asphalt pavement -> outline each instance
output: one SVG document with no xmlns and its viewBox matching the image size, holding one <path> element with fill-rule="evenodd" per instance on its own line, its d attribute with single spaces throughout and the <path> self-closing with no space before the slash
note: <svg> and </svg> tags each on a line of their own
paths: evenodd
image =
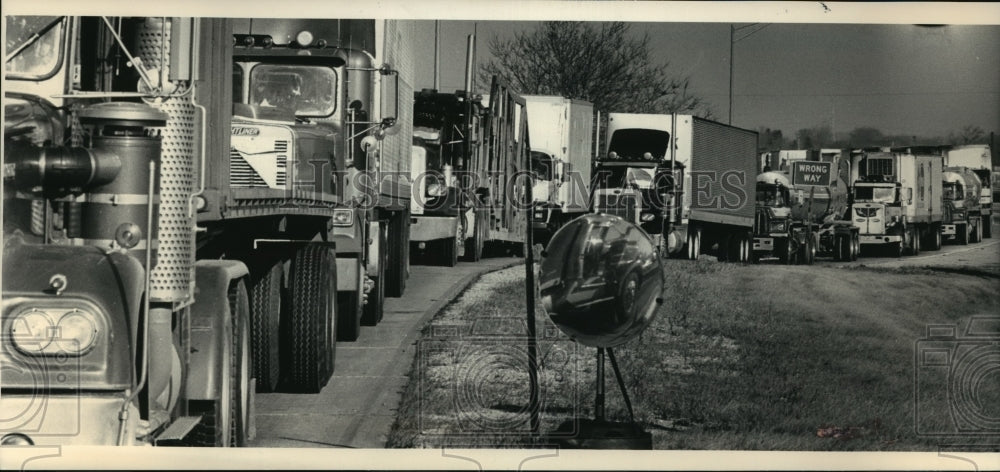
<svg viewBox="0 0 1000 472">
<path fill-rule="evenodd" d="M 460 263 L 455 267 L 412 266 L 404 297 L 386 299 L 385 314 L 381 323 L 375 327 L 363 327 L 359 339 L 354 342 L 338 342 L 334 376 L 319 394 L 293 394 L 279 393 L 257 394 L 255 402 L 256 436 L 249 446 L 256 447 L 313 447 L 382 448 L 393 423 L 414 357 L 421 330 L 432 317 L 482 274 L 523 262 L 514 258 L 493 258 L 474 263 Z"/>
</svg>

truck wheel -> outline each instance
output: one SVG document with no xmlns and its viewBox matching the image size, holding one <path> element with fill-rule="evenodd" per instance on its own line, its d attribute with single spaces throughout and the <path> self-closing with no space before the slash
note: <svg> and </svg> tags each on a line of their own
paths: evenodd
<svg viewBox="0 0 1000 472">
<path fill-rule="evenodd" d="M 810 238 L 808 242 L 808 260 L 807 265 L 811 265 L 815 262 L 817 253 L 817 244 L 814 238 Z"/>
<path fill-rule="evenodd" d="M 463 260 L 471 262 L 477 262 L 481 260 L 483 256 L 483 244 L 484 240 L 483 233 L 483 226 L 485 223 L 481 217 L 481 212 L 477 210 L 474 211 L 475 219 L 474 229 L 470 238 L 466 239 L 465 248 L 465 256 Z"/>
<path fill-rule="evenodd" d="M 920 233 L 919 229 L 915 229 L 914 232 L 915 234 L 912 240 L 912 255 L 916 256 L 920 254 L 921 246 L 921 242 Z"/>
<path fill-rule="evenodd" d="M 835 252 L 834 256 L 836 261 L 846 261 L 850 259 L 850 254 L 849 243 L 848 239 L 846 235 L 837 235 L 836 238 L 835 248 Z"/>
<path fill-rule="evenodd" d="M 336 333 L 339 309 L 336 305 L 336 290 L 337 282 L 335 256 L 328 248 L 318 245 L 306 245 L 296 252 L 291 262 L 289 280 L 289 297 L 286 316 L 282 316 L 282 321 L 286 321 L 282 346 L 285 351 L 287 385 L 291 390 L 306 393 L 318 393 L 327 382 L 334 369 Z"/>
<path fill-rule="evenodd" d="M 941 229 L 939 225 L 931 225 L 931 231 L 933 238 L 931 239 L 930 250 L 940 250 L 942 246 L 942 238 Z"/>
<path fill-rule="evenodd" d="M 956 225 L 961 227 L 956 229 L 956 239 L 959 244 L 964 245 L 969 244 L 969 229 L 967 224 Z"/>
<path fill-rule="evenodd" d="M 981 220 L 975 220 L 974 225 L 972 232 L 972 241 L 970 241 L 974 243 L 978 243 L 982 241 L 982 228 L 979 224 Z"/>
<path fill-rule="evenodd" d="M 228 292 L 231 322 L 223 334 L 227 348 L 224 354 L 228 361 L 221 366 L 219 393 L 219 399 L 206 408 L 199 424 L 194 427 L 186 438 L 195 446 L 238 447 L 246 446 L 249 437 L 250 385 L 251 364 L 249 351 L 250 341 L 250 333 L 248 324 L 250 313 L 249 302 L 244 282 L 240 280 L 230 284 Z M 199 411 L 196 407 L 191 410 Z"/>
<path fill-rule="evenodd" d="M 366 326 L 375 326 L 382 320 L 384 311 L 385 283 L 385 272 L 387 261 L 387 255 L 386 250 L 388 243 L 388 239 L 385 230 L 386 224 L 380 224 L 380 237 L 378 269 L 378 273 L 374 280 L 374 285 L 369 294 L 367 303 L 364 306 L 364 312 L 360 323 Z"/>
<path fill-rule="evenodd" d="M 387 260 L 388 264 L 385 270 L 385 293 L 387 297 L 402 297 L 406 286 L 409 258 L 409 239 L 408 235 L 409 221 L 408 211 L 394 213 L 389 220 L 388 231 L 388 241 Z"/>
<path fill-rule="evenodd" d="M 360 334 L 361 326 L 361 319 L 363 312 L 363 300 L 362 295 L 364 287 L 364 281 L 365 271 L 359 259 L 355 258 L 356 263 L 355 268 L 358 279 L 358 283 L 354 290 L 341 292 L 337 292 L 337 308 L 338 312 L 337 341 L 356 341 Z"/>
<path fill-rule="evenodd" d="M 270 269 L 256 277 L 252 285 L 250 299 L 251 328 L 250 332 L 254 369 L 258 392 L 271 392 L 277 388 L 280 372 L 280 361 L 279 338 L 283 268 L 282 260 L 271 265 Z"/>
<path fill-rule="evenodd" d="M 991 238 L 992 236 L 991 219 L 993 218 L 990 216 L 981 216 L 982 236 L 984 238 Z"/>
<path fill-rule="evenodd" d="M 701 250 L 701 233 L 700 228 L 689 228 L 687 235 L 687 258 L 690 260 L 697 260 Z"/>
<path fill-rule="evenodd" d="M 776 251 L 782 264 L 791 265 L 796 265 L 796 251 L 790 240 L 786 240 L 783 242 L 779 242 L 776 247 Z"/>
<path fill-rule="evenodd" d="M 814 247 L 811 239 L 806 235 L 805 241 L 799 245 L 799 250 L 797 255 L 799 264 L 806 265 L 811 265 L 813 262 Z"/>
</svg>

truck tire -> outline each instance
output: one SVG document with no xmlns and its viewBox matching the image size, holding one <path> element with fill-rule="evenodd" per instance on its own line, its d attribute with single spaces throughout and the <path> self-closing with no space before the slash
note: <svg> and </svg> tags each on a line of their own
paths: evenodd
<svg viewBox="0 0 1000 472">
<path fill-rule="evenodd" d="M 327 247 L 309 244 L 296 251 L 290 266 L 287 312 L 282 317 L 284 324 L 282 346 L 284 350 L 286 386 L 292 391 L 306 393 L 318 393 L 325 385 L 334 369 L 338 308 L 335 302 L 337 282 L 335 256 Z"/>
<path fill-rule="evenodd" d="M 375 326 L 382 320 L 384 311 L 385 287 L 385 273 L 387 261 L 387 254 L 386 250 L 388 243 L 388 238 L 385 229 L 388 224 L 380 223 L 380 236 L 381 240 L 379 246 L 378 274 L 373 279 L 374 285 L 369 294 L 367 303 L 364 306 L 364 311 L 361 320 L 361 324 L 367 326 Z"/>
<path fill-rule="evenodd" d="M 486 223 L 481 216 L 482 212 L 477 209 L 474 213 L 475 220 L 473 233 L 470 237 L 466 239 L 465 250 L 465 257 L 462 259 L 469 262 L 477 262 L 481 260 L 483 256 L 484 236 L 483 232 Z"/>
<path fill-rule="evenodd" d="M 782 264 L 789 265 L 795 265 L 797 262 L 797 251 L 792 244 L 790 239 L 786 239 L 785 241 L 777 244 L 776 251 Z"/>
<path fill-rule="evenodd" d="M 921 248 L 921 240 L 920 233 L 919 229 L 914 229 L 914 236 L 911 243 L 911 253 L 915 256 L 920 254 Z"/>
<path fill-rule="evenodd" d="M 852 254 L 852 243 L 850 240 L 849 235 L 845 235 L 841 234 L 836 236 L 835 253 L 835 259 L 838 261 L 850 261 Z"/>
<path fill-rule="evenodd" d="M 929 250 L 933 250 L 936 251 L 941 249 L 942 245 L 942 238 L 941 229 L 938 224 L 932 224 L 930 228 L 931 235 L 929 239 L 930 243 L 929 246 Z"/>
<path fill-rule="evenodd" d="M 686 247 L 687 259 L 692 260 L 697 260 L 701 250 L 701 232 L 700 228 L 694 227 L 688 229 L 687 236 L 687 242 L 685 246 Z"/>
<path fill-rule="evenodd" d="M 437 265 L 448 267 L 454 267 L 458 262 L 460 247 L 458 237 L 436 241 L 439 251 L 439 253 L 435 256 Z"/>
<path fill-rule="evenodd" d="M 969 245 L 969 229 L 967 224 L 961 224 L 957 225 L 956 232 L 956 240 L 958 244 L 965 245 Z"/>
<path fill-rule="evenodd" d="M 981 217 L 982 233 L 982 238 L 992 238 L 992 230 L 991 226 L 992 218 L 989 214 Z"/>
<path fill-rule="evenodd" d="M 267 270 L 255 275 L 252 284 L 250 300 L 251 328 L 250 332 L 251 348 L 253 354 L 254 376 L 258 392 L 271 392 L 277 388 L 280 375 L 280 355 L 279 336 L 283 281 L 283 261 L 276 261 Z"/>
<path fill-rule="evenodd" d="M 815 254 L 815 247 L 813 243 L 812 238 L 807 235 L 805 238 L 805 242 L 799 246 L 799 253 L 798 255 L 799 263 L 803 265 L 810 265 L 814 262 Z"/>
<path fill-rule="evenodd" d="M 982 238 L 982 229 L 979 223 L 982 220 L 973 220 L 971 234 L 970 242 L 975 243 L 981 242 Z"/>
<path fill-rule="evenodd" d="M 200 421 L 190 432 L 186 438 L 187 446 L 242 447 L 248 445 L 249 429 L 251 363 L 249 350 L 250 342 L 249 318 L 250 314 L 249 300 L 244 282 L 240 279 L 230 284 L 228 294 L 231 322 L 222 335 L 228 348 L 224 354 L 227 358 L 227 362 L 221 366 L 219 392 L 219 397 L 216 401 L 192 406 L 193 412 L 201 412 L 199 406 L 205 407 Z"/>
<path fill-rule="evenodd" d="M 851 260 L 854 261 L 858 260 L 861 252 L 860 237 L 858 233 L 852 233 L 851 240 L 852 238 L 852 253 Z"/>
<path fill-rule="evenodd" d="M 360 264 L 360 260 L 354 259 L 356 263 L 355 269 L 358 276 L 358 283 L 354 291 L 337 292 L 337 310 L 338 312 L 337 341 L 356 341 L 360 335 L 361 327 L 361 319 L 363 312 L 363 300 L 362 295 L 364 287 L 364 282 L 365 272 Z"/>
<path fill-rule="evenodd" d="M 389 220 L 388 231 L 388 237 L 387 264 L 385 272 L 385 296 L 390 297 L 401 297 L 404 293 L 408 274 L 409 256 L 409 215 L 407 211 L 394 212 Z"/>
</svg>

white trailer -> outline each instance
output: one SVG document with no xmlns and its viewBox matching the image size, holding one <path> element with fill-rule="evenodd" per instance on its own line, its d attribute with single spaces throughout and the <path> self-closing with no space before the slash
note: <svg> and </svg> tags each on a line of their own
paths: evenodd
<svg viewBox="0 0 1000 472">
<path fill-rule="evenodd" d="M 941 227 L 943 215 L 942 183 L 943 175 L 943 159 L 939 150 L 932 148 L 894 148 L 889 151 L 868 151 L 852 154 L 851 176 L 854 183 L 853 192 L 852 218 L 855 226 L 859 227 L 861 247 L 889 247 L 893 255 L 902 256 L 905 250 L 912 254 L 918 254 L 922 246 L 932 250 L 939 249 L 941 244 Z"/>
<path fill-rule="evenodd" d="M 639 225 L 660 242 L 665 251 L 695 259 L 716 244 L 720 260 L 749 262 L 752 250 L 757 133 L 689 115 L 630 114 L 610 113 L 607 134 L 606 155 L 597 163 L 594 196 L 594 211 L 617 214 Z"/>
<path fill-rule="evenodd" d="M 534 210 L 533 229 L 538 240 L 552 234 L 568 221 L 589 211 L 589 200 L 591 169 L 591 152 L 593 137 L 593 105 L 589 102 L 554 96 L 525 95 L 525 100 L 530 119 L 529 130 L 531 145 L 531 163 L 535 178 L 533 189 Z"/>
</svg>

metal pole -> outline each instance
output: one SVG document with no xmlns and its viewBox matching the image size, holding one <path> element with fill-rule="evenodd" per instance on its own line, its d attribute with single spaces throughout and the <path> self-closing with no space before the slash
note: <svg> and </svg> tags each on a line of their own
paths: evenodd
<svg viewBox="0 0 1000 472">
<path fill-rule="evenodd" d="M 734 51 L 734 42 L 735 27 L 731 23 L 730 28 L 730 46 L 729 69 L 729 109 L 728 124 L 732 125 L 733 97 L 733 75 L 734 67 L 733 69 Z"/>
<path fill-rule="evenodd" d="M 440 53 L 439 51 L 440 47 L 439 20 L 435 20 L 434 41 L 434 89 L 440 92 Z"/>
<path fill-rule="evenodd" d="M 525 280 L 526 302 L 528 334 L 529 402 L 530 425 L 532 433 L 537 435 L 540 429 L 539 406 L 539 394 L 537 364 L 537 350 L 535 308 L 534 253 L 533 228 L 533 193 L 534 177 L 530 170 L 527 174 L 526 202 L 528 206 L 526 218 L 527 222 L 525 236 Z M 530 136 L 527 130 L 526 113 L 522 107 L 521 120 L 521 145 L 518 152 L 523 152 L 524 147 L 528 146 L 528 140 Z"/>
<path fill-rule="evenodd" d="M 597 350 L 596 363 L 596 384 L 595 407 L 595 419 L 598 421 L 605 421 L 605 410 L 604 359 L 605 349 L 599 347 Z"/>
</svg>

